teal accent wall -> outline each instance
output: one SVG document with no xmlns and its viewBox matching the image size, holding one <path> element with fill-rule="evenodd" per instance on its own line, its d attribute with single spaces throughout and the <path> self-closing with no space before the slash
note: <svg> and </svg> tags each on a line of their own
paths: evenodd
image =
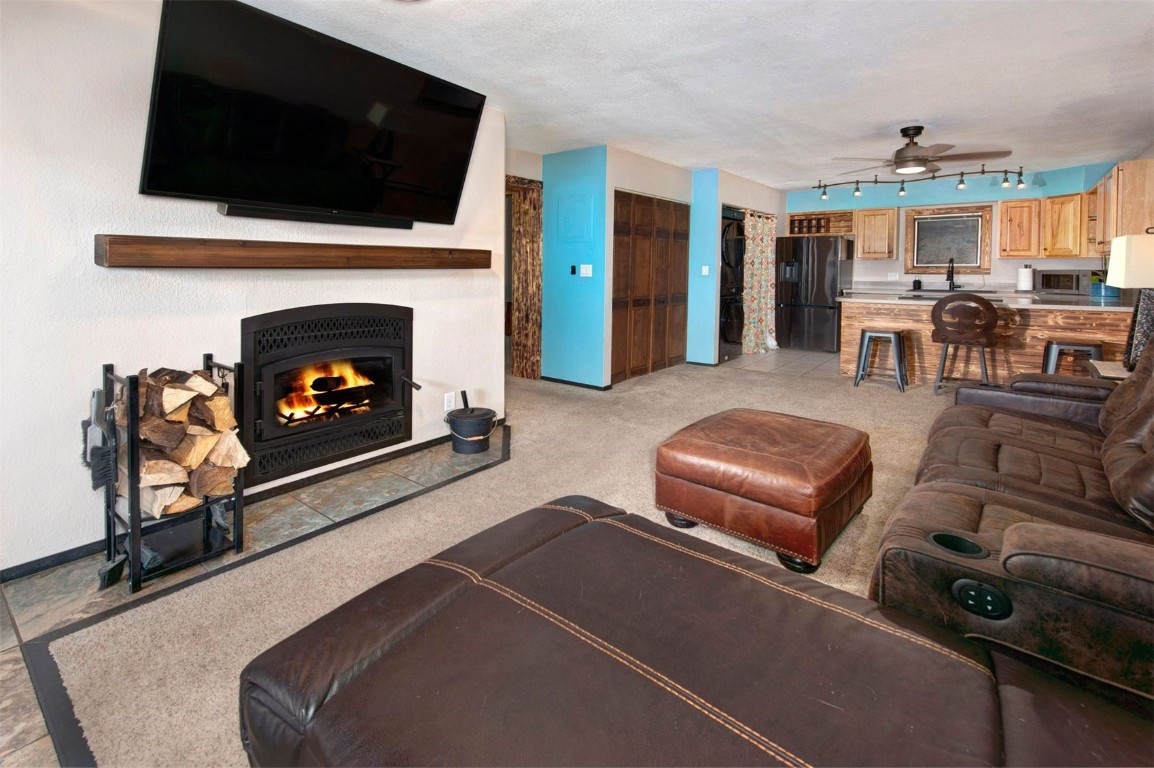
<svg viewBox="0 0 1154 768">
<path fill-rule="evenodd" d="M 966 190 L 956 190 L 957 178 L 906 183 L 906 196 L 898 197 L 899 184 L 872 184 L 873 174 L 859 179 L 862 195 L 854 198 L 852 185 L 828 189 L 829 200 L 820 201 L 820 191 L 816 189 L 789 192 L 786 196 L 786 209 L 789 213 L 800 212 L 962 204 L 1045 197 L 1086 192 L 1116 164 L 1112 162 L 1046 171 L 1023 173 L 1028 186 L 1020 190 L 1014 186 L 1001 188 L 1002 171 L 989 172 L 984 176 L 966 174 Z M 898 177 L 888 173 L 879 177 L 881 181 L 893 180 Z M 836 179 L 825 179 L 826 183 L 847 180 L 840 177 Z M 1012 184 L 1016 182 L 1016 172 L 1009 174 Z"/>
<path fill-rule="evenodd" d="M 690 213 L 688 294 L 687 303 L 687 337 L 686 358 L 690 363 L 717 364 L 719 301 L 719 286 L 718 279 L 721 218 L 721 203 L 719 197 L 719 173 L 717 169 L 705 169 L 692 172 L 692 193 Z M 701 269 L 708 265 L 709 275 L 703 277 Z"/>
<path fill-rule="evenodd" d="M 608 285 L 606 270 L 607 147 L 601 146 L 546 155 L 542 157 L 543 207 L 542 245 L 542 376 L 600 388 L 610 382 L 605 362 L 606 334 L 605 320 Z M 581 264 L 592 265 L 592 277 L 580 277 Z"/>
</svg>

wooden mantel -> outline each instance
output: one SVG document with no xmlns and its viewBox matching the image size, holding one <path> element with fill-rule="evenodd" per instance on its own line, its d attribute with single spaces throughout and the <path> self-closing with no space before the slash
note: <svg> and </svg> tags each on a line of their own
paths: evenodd
<svg viewBox="0 0 1154 768">
<path fill-rule="evenodd" d="M 492 251 L 477 249 L 388 246 L 159 237 L 97 234 L 95 238 L 95 264 L 106 267 L 225 268 L 362 269 L 489 269 L 491 264 Z"/>
</svg>

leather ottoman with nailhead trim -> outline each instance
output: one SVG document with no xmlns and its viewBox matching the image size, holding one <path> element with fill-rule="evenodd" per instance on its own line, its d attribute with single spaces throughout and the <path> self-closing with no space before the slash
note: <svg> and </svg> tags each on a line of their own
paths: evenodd
<svg viewBox="0 0 1154 768">
<path fill-rule="evenodd" d="M 674 526 L 686 528 L 701 522 L 776 551 L 783 565 L 799 572 L 814 572 L 828 547 L 871 496 L 873 468 L 868 434 L 851 427 L 779 413 L 748 409 L 730 409 L 701 420 L 675 433 L 658 447 L 656 459 L 656 503 Z"/>
</svg>

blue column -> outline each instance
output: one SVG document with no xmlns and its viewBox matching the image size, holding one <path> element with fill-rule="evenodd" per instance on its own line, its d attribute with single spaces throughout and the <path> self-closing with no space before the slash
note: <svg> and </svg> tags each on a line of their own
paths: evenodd
<svg viewBox="0 0 1154 768">
<path fill-rule="evenodd" d="M 693 172 L 689 243 L 688 310 L 687 345 L 686 358 L 688 362 L 714 364 L 718 362 L 719 315 L 719 291 L 718 272 L 720 265 L 721 204 L 719 197 L 719 174 L 717 169 L 704 169 Z M 703 266 L 708 268 L 708 275 L 702 275 Z"/>
<path fill-rule="evenodd" d="M 606 264 L 607 147 L 601 146 L 546 155 L 542 158 L 543 204 L 542 247 L 542 377 L 599 387 L 609 385 L 609 373 L 605 361 L 606 338 L 605 317 L 609 283 Z M 581 265 L 591 267 L 591 277 L 581 277 Z"/>
</svg>

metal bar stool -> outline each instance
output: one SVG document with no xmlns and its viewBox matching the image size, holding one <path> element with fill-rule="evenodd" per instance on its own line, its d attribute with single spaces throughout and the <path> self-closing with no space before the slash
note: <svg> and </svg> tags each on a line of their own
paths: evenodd
<svg viewBox="0 0 1154 768">
<path fill-rule="evenodd" d="M 934 389 L 935 396 L 943 382 L 947 356 L 950 347 L 976 347 L 980 350 L 981 384 L 989 386 L 989 380 L 986 348 L 997 344 L 996 328 L 998 323 L 997 310 L 991 302 L 976 294 L 954 293 L 939 300 L 932 309 L 931 318 L 934 327 L 931 336 L 932 341 L 943 344 Z"/>
<path fill-rule="evenodd" d="M 1078 353 L 1087 353 L 1090 360 L 1103 360 L 1103 348 L 1101 342 L 1088 342 L 1057 340 L 1049 340 L 1045 344 L 1043 362 L 1043 373 L 1050 374 L 1056 373 L 1061 354 L 1066 351 Z"/>
<path fill-rule="evenodd" d="M 894 376 L 899 392 L 904 392 L 908 382 L 904 344 L 904 332 L 900 330 L 873 330 L 863 329 L 861 333 L 856 373 L 853 386 L 857 387 L 861 381 L 869 375 L 869 362 L 874 342 L 889 341 L 895 372 Z"/>
</svg>

